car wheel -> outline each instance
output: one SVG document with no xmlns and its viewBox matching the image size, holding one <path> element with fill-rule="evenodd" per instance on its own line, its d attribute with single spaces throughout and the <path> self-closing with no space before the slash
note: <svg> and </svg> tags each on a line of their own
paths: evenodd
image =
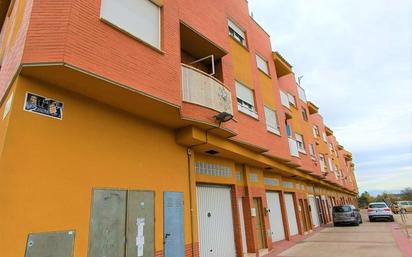
<svg viewBox="0 0 412 257">
<path fill-rule="evenodd" d="M 391 223 L 392 222 L 394 222 L 394 217 L 392 215 L 390 218 Z"/>
<path fill-rule="evenodd" d="M 369 218 L 369 222 L 373 222 L 373 218 Z"/>
<path fill-rule="evenodd" d="M 362 224 L 363 222 L 362 217 L 360 217 L 359 224 Z"/>
<path fill-rule="evenodd" d="M 337 225 L 339 224 L 334 222 L 333 224 L 335 227 L 339 226 Z"/>
</svg>

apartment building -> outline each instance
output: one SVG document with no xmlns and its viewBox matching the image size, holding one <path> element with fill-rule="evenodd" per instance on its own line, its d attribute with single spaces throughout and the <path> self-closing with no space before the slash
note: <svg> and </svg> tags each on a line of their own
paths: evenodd
<svg viewBox="0 0 412 257">
<path fill-rule="evenodd" d="M 283 241 L 312 232 L 317 227 L 331 222 L 331 209 L 333 205 L 346 203 L 355 204 L 357 189 L 351 153 L 343 148 L 325 124 L 317 106 L 306 99 L 304 88 L 297 84 L 291 65 L 277 52 L 271 49 L 270 37 L 249 15 L 247 1 L 129 0 L 6 0 L 0 2 L 0 25 L 1 29 L 0 70 L 0 247 L 2 256 L 61 256 L 88 257 L 157 256 L 171 257 L 192 256 L 209 257 L 262 256 Z"/>
</svg>

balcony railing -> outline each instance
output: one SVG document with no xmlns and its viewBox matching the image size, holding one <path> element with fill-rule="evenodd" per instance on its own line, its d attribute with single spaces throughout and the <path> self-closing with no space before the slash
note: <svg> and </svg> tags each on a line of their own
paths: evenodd
<svg viewBox="0 0 412 257">
<path fill-rule="evenodd" d="M 288 138 L 290 153 L 292 156 L 299 157 L 299 154 L 296 140 L 292 139 L 293 138 Z"/>
<path fill-rule="evenodd" d="M 225 112 L 233 115 L 233 111 L 232 100 L 231 92 L 219 81 L 215 78 L 193 67 L 183 64 L 182 65 L 182 79 L 183 101 L 203 106 L 214 110 L 220 112 Z"/>
</svg>

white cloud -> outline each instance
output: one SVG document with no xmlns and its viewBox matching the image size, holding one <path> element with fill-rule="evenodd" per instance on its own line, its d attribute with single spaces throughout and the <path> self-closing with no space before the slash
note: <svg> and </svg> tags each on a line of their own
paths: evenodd
<svg viewBox="0 0 412 257">
<path fill-rule="evenodd" d="M 354 154 L 354 159 L 362 165 L 356 166 L 359 179 L 366 175 L 367 180 L 361 179 L 362 188 L 385 189 L 400 186 L 407 178 L 412 181 L 412 170 L 404 170 L 405 162 L 411 163 L 412 139 L 412 1 L 408 0 L 389 1 L 385 0 L 310 0 L 249 0 L 250 10 L 254 12 L 254 17 L 271 35 L 273 49 L 279 51 L 294 67 L 295 74 L 304 75 L 302 85 L 306 90 L 308 98 L 318 106 L 326 124 L 332 128 L 340 143 Z M 379 179 L 368 176 L 374 162 L 376 168 L 380 163 L 393 165 L 390 169 L 383 167 L 375 175 L 379 175 Z M 391 159 L 404 158 L 398 163 L 394 160 L 391 164 Z M 383 179 L 390 176 L 390 181 Z"/>
</svg>

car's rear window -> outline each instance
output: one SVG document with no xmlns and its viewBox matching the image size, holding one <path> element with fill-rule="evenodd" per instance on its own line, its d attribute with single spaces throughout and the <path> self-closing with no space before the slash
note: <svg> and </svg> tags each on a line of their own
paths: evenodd
<svg viewBox="0 0 412 257">
<path fill-rule="evenodd" d="M 370 203 L 369 208 L 386 208 L 388 207 L 384 204 L 371 204 Z"/>
<path fill-rule="evenodd" d="M 335 206 L 334 208 L 333 206 L 333 211 L 337 213 L 345 212 L 349 212 L 352 211 L 351 207 L 347 206 Z"/>
</svg>

